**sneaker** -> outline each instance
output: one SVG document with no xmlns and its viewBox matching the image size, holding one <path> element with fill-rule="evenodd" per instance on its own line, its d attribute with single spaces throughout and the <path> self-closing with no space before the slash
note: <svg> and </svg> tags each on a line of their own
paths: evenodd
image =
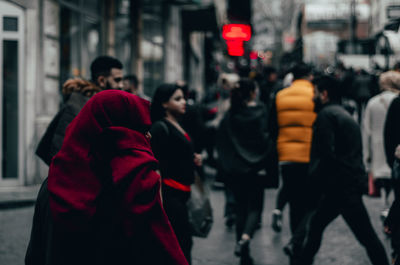
<svg viewBox="0 0 400 265">
<path fill-rule="evenodd" d="M 283 247 L 283 252 L 288 256 L 292 258 L 292 256 L 293 258 L 295 253 L 294 248 L 294 244 L 290 242 Z"/>
<path fill-rule="evenodd" d="M 272 211 L 272 225 L 271 223 L 272 229 L 276 232 L 281 232 L 282 228 L 282 214 L 280 210 L 276 209 Z"/>
<path fill-rule="evenodd" d="M 249 252 L 249 246 L 250 240 L 243 240 L 243 239 L 237 242 L 234 250 L 234 254 L 239 257 L 244 256 L 248 256 Z"/>
<path fill-rule="evenodd" d="M 380 217 L 382 222 L 384 222 L 386 219 L 389 213 L 389 209 L 384 209 L 386 210 L 381 211 Z"/>
</svg>

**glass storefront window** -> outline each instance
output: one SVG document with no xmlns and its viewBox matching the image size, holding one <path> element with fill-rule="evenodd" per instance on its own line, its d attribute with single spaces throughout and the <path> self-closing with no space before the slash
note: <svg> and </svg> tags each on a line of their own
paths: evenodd
<svg viewBox="0 0 400 265">
<path fill-rule="evenodd" d="M 100 5 L 101 1 L 95 0 L 84 0 L 83 2 L 82 0 L 83 8 L 83 9 L 88 10 L 89 10 L 93 13 L 94 13 L 98 14 L 100 7 Z"/>
<path fill-rule="evenodd" d="M 3 40 L 3 84 L 2 115 L 3 127 L 2 152 L 3 156 L 2 165 L 2 173 L 3 179 L 13 179 L 18 178 L 18 99 L 18 41 L 14 40 Z"/>
<path fill-rule="evenodd" d="M 162 83 L 163 79 L 162 72 L 163 74 L 163 34 L 162 5 L 161 1 L 154 1 L 144 0 L 143 6 L 142 23 L 143 27 L 142 45 L 143 71 L 143 86 L 145 94 L 151 96 L 153 95 L 156 88 Z"/>
<path fill-rule="evenodd" d="M 99 23 L 95 20 L 87 16 L 84 16 L 83 21 L 82 33 L 82 37 L 84 45 L 82 45 L 82 49 L 81 58 L 82 62 L 81 71 L 81 76 L 90 79 L 90 65 L 93 60 L 100 54 L 100 27 Z"/>
<path fill-rule="evenodd" d="M 18 31 L 18 18 L 16 17 L 3 17 L 3 31 L 11 31 L 15 32 Z"/>
<path fill-rule="evenodd" d="M 117 0 L 116 3 L 115 29 L 115 48 L 116 56 L 122 63 L 124 67 L 124 73 L 131 73 L 130 65 L 131 67 L 131 45 L 132 31 L 130 23 L 130 0 Z"/>
<path fill-rule="evenodd" d="M 70 78 L 79 77 L 90 80 L 90 63 L 100 54 L 101 44 L 101 33 L 100 11 L 99 13 L 101 1 L 76 0 L 70 1 L 62 0 L 60 3 L 60 9 L 61 21 L 60 25 L 61 29 L 60 40 L 61 55 L 60 62 L 60 85 Z M 97 18 L 95 14 L 99 15 Z"/>
<path fill-rule="evenodd" d="M 61 69 L 61 81 L 62 83 L 68 79 L 73 77 L 80 76 L 80 67 L 81 69 L 80 55 L 79 50 L 80 52 L 81 42 L 80 37 L 81 33 L 80 31 L 79 14 L 73 11 L 66 8 L 61 8 L 61 17 L 63 18 L 61 21 L 61 32 L 60 36 L 61 48 L 61 61 L 60 65 Z"/>
</svg>

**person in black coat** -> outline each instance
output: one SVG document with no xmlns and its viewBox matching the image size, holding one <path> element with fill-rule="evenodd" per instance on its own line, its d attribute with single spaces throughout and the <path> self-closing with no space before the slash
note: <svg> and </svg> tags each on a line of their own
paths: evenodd
<svg viewBox="0 0 400 265">
<path fill-rule="evenodd" d="M 400 96 L 394 99 L 389 107 L 386 118 L 384 130 L 384 144 L 387 162 L 391 168 L 392 167 L 395 159 L 395 150 L 398 145 L 400 145 L 400 125 L 399 121 L 400 107 Z"/>
<path fill-rule="evenodd" d="M 400 160 L 400 146 L 400 125 L 399 121 L 400 109 L 400 97 L 396 97 L 392 102 L 388 110 L 385 122 L 384 133 L 384 144 L 387 162 L 392 169 L 392 178 L 395 196 L 395 200 L 390 209 L 388 216 L 385 221 L 385 232 L 391 235 L 391 240 L 393 251 L 393 256 L 396 260 L 395 264 L 400 264 L 400 258 L 398 258 L 400 251 L 400 225 L 399 227 L 400 219 L 400 180 L 395 175 L 399 176 L 400 172 L 399 162 Z"/>
<path fill-rule="evenodd" d="M 356 122 L 342 106 L 338 103 L 340 99 L 339 86 L 337 80 L 328 76 L 321 76 L 315 83 L 315 95 L 314 99 L 318 115 L 314 124 L 309 173 L 310 178 L 322 192 L 322 197 L 309 224 L 309 229 L 304 246 L 299 258 L 295 260 L 294 264 L 300 264 L 304 265 L 313 263 L 313 259 L 319 248 L 322 240 L 323 231 L 337 216 L 341 215 L 349 226 L 359 242 L 364 246 L 372 264 L 377 265 L 389 265 L 384 247 L 375 233 L 366 209 L 362 200 L 362 196 L 367 190 L 367 179 L 362 158 L 362 144 L 360 128 Z"/>
<path fill-rule="evenodd" d="M 188 213 L 187 202 L 190 197 L 190 185 L 194 183 L 196 166 L 201 166 L 201 156 L 195 153 L 192 140 L 188 133 L 184 130 L 179 121 L 186 112 L 186 102 L 182 89 L 178 86 L 174 84 L 164 84 L 158 87 L 153 97 L 151 108 L 151 117 L 153 124 L 150 131 L 152 136 L 151 145 L 155 156 L 159 162 L 159 169 L 162 180 L 162 192 L 164 207 L 187 261 L 191 264 L 191 251 L 193 243 Z"/>
<path fill-rule="evenodd" d="M 263 201 L 264 178 L 257 173 L 261 170 L 267 168 L 267 158 L 271 145 L 269 140 L 268 127 L 268 117 L 266 108 L 264 104 L 256 100 L 257 94 L 256 86 L 254 82 L 248 79 L 241 79 L 232 91 L 231 98 L 231 107 L 221 123 L 217 133 L 217 141 L 218 161 L 225 177 L 225 183 L 233 192 L 236 204 L 236 238 L 237 242 L 234 253 L 241 258 L 241 264 L 252 264 L 252 259 L 249 253 L 249 245 L 258 223 L 260 219 L 261 209 Z"/>
</svg>

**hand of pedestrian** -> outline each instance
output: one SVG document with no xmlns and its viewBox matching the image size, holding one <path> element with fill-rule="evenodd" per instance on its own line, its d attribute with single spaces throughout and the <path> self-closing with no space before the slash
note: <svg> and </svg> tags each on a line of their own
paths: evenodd
<svg viewBox="0 0 400 265">
<path fill-rule="evenodd" d="M 400 159 L 400 145 L 398 145 L 395 150 L 395 157 L 398 159 Z"/>
<path fill-rule="evenodd" d="M 199 167 L 202 166 L 202 158 L 201 154 L 195 153 L 194 156 L 194 164 Z"/>
<path fill-rule="evenodd" d="M 390 230 L 389 226 L 385 225 L 384 227 L 384 231 L 386 235 L 391 235 L 392 231 Z"/>
</svg>

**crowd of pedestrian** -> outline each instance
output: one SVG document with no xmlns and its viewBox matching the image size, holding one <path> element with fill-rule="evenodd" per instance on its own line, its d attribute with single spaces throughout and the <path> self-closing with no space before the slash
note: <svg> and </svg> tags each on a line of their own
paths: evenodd
<svg viewBox="0 0 400 265">
<path fill-rule="evenodd" d="M 188 104 L 190 96 L 189 85 L 182 81 L 160 85 L 151 98 L 144 94 L 137 77 L 133 75 L 123 76 L 123 66 L 116 58 L 102 55 L 93 61 L 91 67 L 91 80 L 76 79 L 68 80 L 62 87 L 63 105 L 49 125 L 35 152 L 49 167 L 49 172 L 39 192 L 34 215 L 31 236 L 25 260 L 26 265 L 61 264 L 192 264 L 193 228 L 188 204 L 193 184 L 204 179 L 204 162 L 217 169 L 217 180 L 224 183 L 226 199 L 225 210 L 227 228 L 235 227 L 236 243 L 232 253 L 239 257 L 241 265 L 253 265 L 254 261 L 250 254 L 251 239 L 261 225 L 265 188 L 279 188 L 272 216 L 272 229 L 278 234 L 282 229 L 284 207 L 288 204 L 291 239 L 283 249 L 292 265 L 310 265 L 320 246 L 324 230 L 337 216 L 342 216 L 374 265 L 390 264 L 386 252 L 374 229 L 362 199 L 363 195 L 377 196 L 383 191 L 382 219 L 385 233 L 392 238 L 393 264 L 400 264 L 400 201 L 400 130 L 398 119 L 400 112 L 400 72 L 390 71 L 372 77 L 365 72 L 346 69 L 340 64 L 335 71 L 318 72 L 305 63 L 296 63 L 283 77 L 274 67 L 265 67 L 262 72 L 249 78 L 227 73 L 221 74 L 217 84 L 218 98 L 213 110 L 205 110 L 197 104 Z M 389 194 L 392 189 L 395 197 L 392 205 Z"/>
</svg>

